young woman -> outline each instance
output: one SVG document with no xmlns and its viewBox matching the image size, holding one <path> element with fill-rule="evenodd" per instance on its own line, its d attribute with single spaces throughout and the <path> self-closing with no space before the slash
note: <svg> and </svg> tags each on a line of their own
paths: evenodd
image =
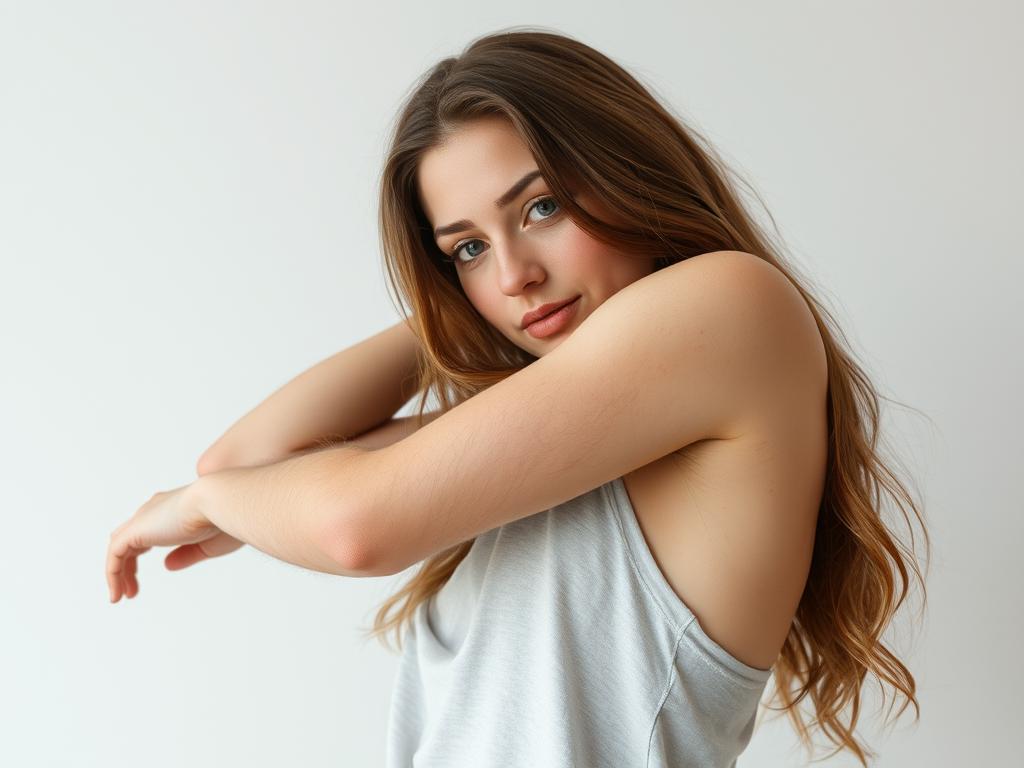
<svg viewBox="0 0 1024 768">
<path fill-rule="evenodd" d="M 249 414 L 203 456 L 196 483 L 154 497 L 112 535 L 107 568 L 112 600 L 137 594 L 136 557 L 154 545 L 176 545 L 166 564 L 178 569 L 249 543 L 290 562 L 330 573 L 381 577 L 421 564 L 411 581 L 380 608 L 371 635 L 407 629 L 389 726 L 388 765 L 443 765 L 730 766 L 750 741 L 762 692 L 773 673 L 778 697 L 808 748 L 812 742 L 796 706 L 808 695 L 824 735 L 866 764 L 866 750 L 854 737 L 863 678 L 872 672 L 917 705 L 913 675 L 880 641 L 918 565 L 881 519 L 883 493 L 921 517 L 909 493 L 876 453 L 879 396 L 839 339 L 838 326 L 738 201 L 724 163 L 635 79 L 604 55 L 564 35 L 522 30 L 489 35 L 431 69 L 399 113 L 383 175 L 380 224 L 388 278 L 412 311 L 408 320 L 308 371 Z M 420 395 L 418 417 L 387 421 L 415 393 Z M 424 415 L 430 392 L 442 407 Z"/>
</svg>

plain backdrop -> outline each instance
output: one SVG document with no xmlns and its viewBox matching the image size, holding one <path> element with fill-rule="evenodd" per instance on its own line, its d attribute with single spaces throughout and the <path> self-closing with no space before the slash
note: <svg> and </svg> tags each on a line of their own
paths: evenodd
<svg viewBox="0 0 1024 768">
<path fill-rule="evenodd" d="M 295 374 L 399 320 L 385 283 L 376 227 L 378 183 L 387 132 L 404 97 L 424 70 L 485 33 L 527 24 L 571 35 L 615 58 L 706 137 L 764 199 L 797 266 L 810 275 L 881 392 L 911 409 L 885 404 L 885 436 L 912 475 L 935 544 L 923 624 L 920 595 L 912 594 L 887 639 L 915 676 L 922 710 L 882 724 L 878 681 L 867 679 L 859 731 L 885 767 L 1013 764 L 1024 680 L 1020 666 L 1022 498 L 1021 319 L 1022 90 L 1024 13 L 1012 2 L 634 2 L 615 8 L 583 2 L 540 3 L 122 2 L 6 2 L 0 3 L 0 282 L 3 555 L 0 559 L 0 764 L 7 766 L 377 766 L 383 763 L 387 712 L 398 657 L 360 635 L 379 604 L 408 575 L 354 580 L 306 571 L 249 548 L 177 573 L 163 569 L 164 548 L 140 557 L 140 596 L 111 606 L 103 571 L 108 535 L 154 493 L 194 481 L 196 460 L 235 420 Z M 786 718 L 761 722 L 740 764 L 771 767 L 807 764 Z M 822 764 L 854 766 L 848 752 Z"/>
</svg>

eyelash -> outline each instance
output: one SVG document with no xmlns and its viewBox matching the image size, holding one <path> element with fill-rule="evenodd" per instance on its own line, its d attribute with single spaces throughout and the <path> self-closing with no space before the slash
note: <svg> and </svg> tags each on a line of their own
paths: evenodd
<svg viewBox="0 0 1024 768">
<path fill-rule="evenodd" d="M 468 244 L 480 241 L 477 239 L 468 239 L 457 244 L 446 256 L 446 261 L 455 265 L 470 265 L 476 262 L 480 254 L 474 257 L 469 261 L 459 261 L 458 256 L 459 252 Z M 533 208 L 542 203 L 548 201 L 554 202 L 557 207 L 555 212 L 543 218 L 541 221 L 546 221 L 555 218 L 556 215 L 562 211 L 561 206 L 553 196 L 548 195 L 537 199 L 527 209 L 528 214 Z"/>
</svg>

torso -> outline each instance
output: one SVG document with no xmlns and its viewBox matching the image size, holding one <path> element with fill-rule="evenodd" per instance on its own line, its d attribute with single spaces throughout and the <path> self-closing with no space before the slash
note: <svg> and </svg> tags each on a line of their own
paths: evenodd
<svg viewBox="0 0 1024 768">
<path fill-rule="evenodd" d="M 733 439 L 699 441 L 661 458 L 622 477 L 649 548 L 670 586 L 695 615 L 706 633 L 729 653 L 754 668 L 767 669 L 774 663 L 789 632 L 808 575 L 820 502 L 824 486 L 827 453 L 826 370 L 822 348 L 816 367 L 804 377 L 807 397 L 790 399 L 800 405 L 779 405 L 758 424 Z"/>
</svg>

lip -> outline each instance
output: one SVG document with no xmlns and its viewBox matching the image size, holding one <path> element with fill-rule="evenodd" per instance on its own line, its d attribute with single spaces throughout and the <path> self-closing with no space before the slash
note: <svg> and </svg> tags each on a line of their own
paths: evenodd
<svg viewBox="0 0 1024 768">
<path fill-rule="evenodd" d="M 568 328 L 574 321 L 581 299 L 577 297 L 560 308 L 526 326 L 525 332 L 536 339 L 545 339 L 560 333 Z"/>
<path fill-rule="evenodd" d="M 530 324 L 548 315 L 579 298 L 579 295 L 571 298 L 557 302 L 545 304 L 524 314 L 521 323 L 521 329 L 525 329 Z"/>
</svg>

